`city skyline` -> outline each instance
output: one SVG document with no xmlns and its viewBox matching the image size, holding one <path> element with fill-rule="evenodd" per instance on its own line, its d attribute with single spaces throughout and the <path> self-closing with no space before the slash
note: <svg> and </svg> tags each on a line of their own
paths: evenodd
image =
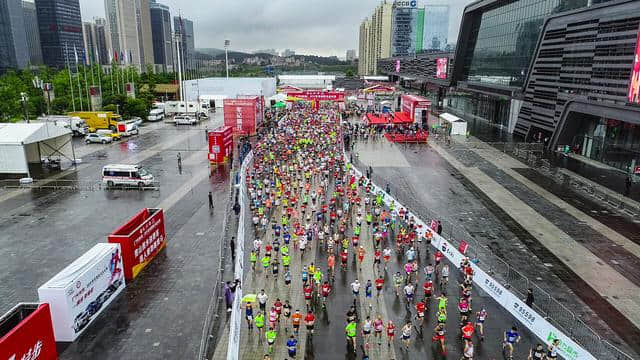
<svg viewBox="0 0 640 360">
<path fill-rule="evenodd" d="M 159 3 L 169 6 L 172 17 L 180 15 L 193 21 L 196 37 L 195 48 L 218 48 L 222 50 L 225 38 L 231 40 L 231 50 L 251 53 L 258 49 L 292 49 L 298 54 L 344 57 L 347 50 L 358 48 L 358 35 L 360 22 L 381 2 L 377 0 L 357 1 L 345 1 L 331 0 L 320 3 L 299 3 L 291 1 L 282 1 L 274 4 L 251 0 L 245 2 L 226 4 L 223 12 L 218 8 L 212 8 L 203 0 L 194 0 L 186 4 L 171 0 L 158 0 Z M 446 4 L 450 6 L 450 14 L 448 34 L 449 42 L 456 42 L 459 22 L 463 8 L 471 0 L 452 0 L 450 1 L 421 1 L 420 4 L 433 5 Z M 89 21 L 94 17 L 104 17 L 104 7 L 100 1 L 80 0 L 83 21 Z"/>
</svg>

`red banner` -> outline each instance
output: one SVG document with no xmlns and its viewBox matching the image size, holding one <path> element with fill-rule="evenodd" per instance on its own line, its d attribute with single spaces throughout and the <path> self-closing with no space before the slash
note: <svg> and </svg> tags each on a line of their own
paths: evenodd
<svg viewBox="0 0 640 360">
<path fill-rule="evenodd" d="M 45 303 L 40 305 L 34 310 L 20 321 L 25 312 L 31 311 L 26 308 L 29 304 L 20 305 L 4 316 L 0 322 L 2 329 L 6 325 L 10 325 L 14 320 L 17 324 L 11 327 L 9 331 L 0 338 L 0 359 L 20 360 L 23 359 L 54 360 L 58 358 L 51 317 L 50 308 L 48 304 Z"/>
<path fill-rule="evenodd" d="M 119 243 L 121 247 L 125 277 L 127 280 L 131 280 L 137 276 L 142 269 L 148 265 L 153 259 L 166 245 L 166 235 L 164 221 L 163 209 L 145 208 L 107 237 L 110 243 Z"/>
<path fill-rule="evenodd" d="M 245 135 L 255 135 L 257 128 L 257 121 L 261 119 L 261 100 L 257 97 L 253 98 L 247 99 L 224 99 L 224 125 L 232 128 L 234 133 L 234 134 Z"/>
<path fill-rule="evenodd" d="M 213 163 L 224 163 L 230 158 L 233 148 L 233 129 L 229 126 L 225 126 L 225 127 L 209 132 L 209 160 Z"/>
<path fill-rule="evenodd" d="M 344 92 L 329 91 L 315 90 L 308 90 L 310 91 L 292 92 L 288 92 L 287 95 L 293 97 L 299 98 L 304 100 L 313 101 L 344 101 L 345 97 Z"/>
</svg>

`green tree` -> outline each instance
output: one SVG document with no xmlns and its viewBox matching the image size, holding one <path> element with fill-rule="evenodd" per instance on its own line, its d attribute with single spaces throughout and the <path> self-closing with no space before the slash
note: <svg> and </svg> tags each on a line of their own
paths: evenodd
<svg viewBox="0 0 640 360">
<path fill-rule="evenodd" d="M 117 111 L 117 106 L 114 104 L 109 104 L 102 107 L 102 111 L 104 111 L 116 113 Z"/>
<path fill-rule="evenodd" d="M 144 99 L 140 99 L 128 98 L 125 105 L 123 112 L 123 116 L 126 118 L 136 117 L 135 116 L 145 119 L 148 114 L 149 109 L 147 103 Z"/>
</svg>

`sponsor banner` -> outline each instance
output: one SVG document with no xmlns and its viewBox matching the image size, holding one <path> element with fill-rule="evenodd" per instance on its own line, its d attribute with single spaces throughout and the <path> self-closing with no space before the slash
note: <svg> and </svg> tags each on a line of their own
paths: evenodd
<svg viewBox="0 0 640 360">
<path fill-rule="evenodd" d="M 250 99 L 224 99 L 224 125 L 231 127 L 235 135 L 253 135 L 256 133 L 257 123 L 261 118 L 261 113 L 258 97 Z"/>
<path fill-rule="evenodd" d="M 8 329 L 7 333 L 0 337 L 0 359 L 19 360 L 23 359 L 36 360 L 54 360 L 58 358 L 53 329 L 49 304 L 19 304 L 6 314 L 0 320 L 0 327 L 4 328 L 9 323 L 18 322 L 13 328 Z"/>
<path fill-rule="evenodd" d="M 436 61 L 436 78 L 441 79 L 446 79 L 447 77 L 448 63 L 448 58 L 437 58 Z"/>
<path fill-rule="evenodd" d="M 214 163 L 224 163 L 230 158 L 233 148 L 233 128 L 226 126 L 219 129 L 217 129 L 208 133 L 209 137 L 209 160 Z"/>
<path fill-rule="evenodd" d="M 345 93 L 343 92 L 332 91 L 312 90 L 296 92 L 289 92 L 288 96 L 294 97 L 309 101 L 345 101 Z"/>
<path fill-rule="evenodd" d="M 408 113 L 412 121 L 416 122 L 416 118 L 420 118 L 422 110 L 429 110 L 431 103 L 429 100 L 421 97 L 409 94 L 401 95 L 401 102 L 402 112 Z"/>
<path fill-rule="evenodd" d="M 108 236 L 108 242 L 120 244 L 122 251 L 123 264 L 125 277 L 129 281 L 135 278 L 155 257 L 166 245 L 166 236 L 164 220 L 163 209 L 144 208 L 127 222 Z"/>
<path fill-rule="evenodd" d="M 637 36 L 635 53 L 630 79 L 628 91 L 628 103 L 640 104 L 640 29 Z"/>
<path fill-rule="evenodd" d="M 473 281 L 498 303 L 516 318 L 534 334 L 548 345 L 555 339 L 560 339 L 559 354 L 564 358 L 570 360 L 596 360 L 596 358 L 565 334 L 552 325 L 540 315 L 528 306 L 520 299 L 491 277 L 474 263 L 470 262 L 474 272 Z M 438 234 L 429 226 L 416 216 L 416 214 L 410 213 L 416 220 L 416 225 L 426 230 L 431 230 L 433 235 L 431 245 L 442 252 L 455 267 L 459 268 L 464 256 L 454 245 Z M 381 188 L 374 184 L 373 189 L 374 193 L 381 193 L 385 204 L 388 208 L 392 203 L 396 209 L 402 206 L 398 201 L 388 194 Z M 363 175 L 358 169 L 352 166 L 358 177 Z M 344 158 L 348 159 L 345 153 Z"/>
<path fill-rule="evenodd" d="M 55 340 L 62 342 L 72 342 L 100 315 L 125 287 L 124 272 L 120 244 L 98 243 L 38 289 L 38 293 L 40 302 L 49 304 L 51 311 Z"/>
</svg>

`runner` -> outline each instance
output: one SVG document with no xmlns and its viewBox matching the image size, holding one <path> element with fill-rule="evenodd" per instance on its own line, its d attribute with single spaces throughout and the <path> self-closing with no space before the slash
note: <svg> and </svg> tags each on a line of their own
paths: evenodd
<svg viewBox="0 0 640 360">
<path fill-rule="evenodd" d="M 476 313 L 476 322 L 475 324 L 478 329 L 480 336 L 480 340 L 484 342 L 484 324 L 486 320 L 488 315 L 484 307 L 480 310 L 480 311 Z"/>
<path fill-rule="evenodd" d="M 315 317 L 311 310 L 310 309 L 304 319 L 306 328 L 309 335 L 310 336 L 314 335 Z"/>
<path fill-rule="evenodd" d="M 345 330 L 347 338 L 347 343 L 351 345 L 354 353 L 357 351 L 356 346 L 357 325 L 355 321 L 351 321 L 346 325 Z"/>
<path fill-rule="evenodd" d="M 379 298 L 381 293 L 383 289 L 384 283 L 384 278 L 381 274 L 378 279 L 375 280 L 375 284 L 377 293 L 377 298 Z"/>
<path fill-rule="evenodd" d="M 434 335 L 432 339 L 435 343 L 435 341 L 439 341 L 441 345 L 441 350 L 443 355 L 447 354 L 445 343 L 445 334 L 446 332 L 444 323 L 440 323 L 435 327 L 434 331 Z"/>
<path fill-rule="evenodd" d="M 402 328 L 402 339 L 404 346 L 405 350 L 408 350 L 410 345 L 411 339 L 411 330 L 413 326 L 411 322 L 409 320 Z"/>
<path fill-rule="evenodd" d="M 472 341 L 473 334 L 475 329 L 471 322 L 467 322 L 466 325 L 465 325 L 461 328 L 462 338 L 464 340 L 465 344 Z"/>
<path fill-rule="evenodd" d="M 258 311 L 258 312 L 255 317 L 255 325 L 258 332 L 259 337 L 259 343 L 263 342 L 262 341 L 262 337 L 264 336 L 264 328 L 265 322 L 264 315 L 262 311 Z"/>
<path fill-rule="evenodd" d="M 531 348 L 527 359 L 530 360 L 544 360 L 546 355 L 545 356 L 545 351 L 543 345 L 539 343 L 533 348 Z"/>
<path fill-rule="evenodd" d="M 382 342 L 382 333 L 384 329 L 384 322 L 380 314 L 379 313 L 376 319 L 375 319 L 373 324 L 375 333 L 375 338 L 376 336 L 378 346 L 380 346 Z"/>
<path fill-rule="evenodd" d="M 292 334 L 287 342 L 287 346 L 288 354 L 290 358 L 295 359 L 297 351 L 297 344 L 298 342 Z"/>
<path fill-rule="evenodd" d="M 301 322 L 302 318 L 302 315 L 298 309 L 296 309 L 296 310 L 292 316 L 292 322 L 294 334 L 297 336 L 298 335 Z"/>
<path fill-rule="evenodd" d="M 393 343 L 395 338 L 395 326 L 394 324 L 390 319 L 387 324 L 387 342 L 389 348 Z"/>
<path fill-rule="evenodd" d="M 547 353 L 547 359 L 550 360 L 556 360 L 558 356 L 558 352 L 560 344 L 560 340 L 558 339 L 554 339 L 550 345 L 548 346 Z"/>
<path fill-rule="evenodd" d="M 516 327 L 515 326 L 511 328 L 511 329 L 504 332 L 503 341 L 503 349 L 506 348 L 508 349 L 508 356 L 511 360 L 513 357 L 514 344 L 518 343 L 520 340 L 520 336 L 518 332 Z"/>
<path fill-rule="evenodd" d="M 270 327 L 268 331 L 266 332 L 266 336 L 268 347 L 268 352 L 271 353 L 273 352 L 273 346 L 275 343 L 277 336 L 277 331 L 275 331 L 273 327 Z"/>
</svg>

